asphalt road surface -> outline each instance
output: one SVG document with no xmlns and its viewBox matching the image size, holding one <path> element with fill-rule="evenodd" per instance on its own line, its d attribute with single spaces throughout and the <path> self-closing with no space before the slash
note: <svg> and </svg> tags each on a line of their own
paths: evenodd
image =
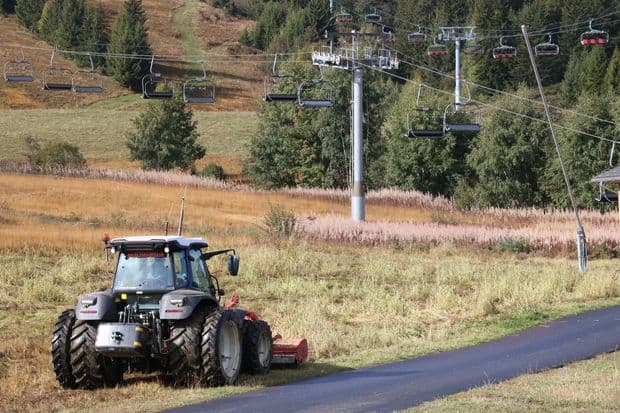
<svg viewBox="0 0 620 413">
<path fill-rule="evenodd" d="M 170 411 L 187 413 L 194 412 L 265 412 L 270 413 L 289 412 L 389 412 L 410 407 L 431 400 L 486 384 L 506 380 L 525 373 L 533 373 L 620 349 L 620 305 L 557 320 L 502 339 L 466 348 L 373 367 L 337 373 L 231 397 L 183 407 Z"/>
</svg>

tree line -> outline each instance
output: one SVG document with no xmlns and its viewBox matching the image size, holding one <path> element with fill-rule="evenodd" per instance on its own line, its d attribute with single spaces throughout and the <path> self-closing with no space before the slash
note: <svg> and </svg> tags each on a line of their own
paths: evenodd
<svg viewBox="0 0 620 413">
<path fill-rule="evenodd" d="M 90 65 L 90 53 L 94 64 L 101 71 L 111 76 L 124 86 L 137 90 L 141 88 L 140 80 L 148 72 L 149 64 L 146 60 L 125 59 L 114 55 L 138 54 L 147 55 L 152 53 L 148 40 L 145 11 L 140 0 L 126 0 L 112 27 L 106 27 L 106 12 L 99 2 L 93 6 L 84 0 L 2 0 L 2 10 L 6 13 L 15 13 L 18 21 L 21 25 L 60 50 L 79 52 L 65 55 L 81 66 Z M 106 53 L 113 57 L 105 58 Z"/>
<path fill-rule="evenodd" d="M 559 164 L 543 112 L 529 60 L 522 39 L 516 36 L 504 41 L 518 48 L 518 57 L 511 62 L 491 59 L 490 50 L 499 44 L 496 30 L 518 29 L 522 23 L 534 28 L 565 26 L 607 14 L 619 7 L 617 0 L 595 0 L 586 4 L 578 0 L 567 0 L 559 4 L 552 0 L 459 0 L 448 2 L 433 0 L 397 0 L 383 2 L 383 23 L 396 28 L 396 48 L 404 53 L 402 59 L 414 65 L 402 64 L 398 75 L 413 82 L 395 82 L 372 71 L 366 71 L 365 121 L 366 181 L 370 188 L 387 186 L 451 197 L 462 207 L 567 207 L 569 203 Z M 601 172 L 618 161 L 618 153 L 611 153 L 612 141 L 618 139 L 620 116 L 620 52 L 613 42 L 620 28 L 614 18 L 603 28 L 611 33 L 612 43 L 586 48 L 579 43 L 580 31 L 567 31 L 551 38 L 560 45 L 560 56 L 537 60 L 550 103 L 571 111 L 553 111 L 554 121 L 566 128 L 558 128 L 560 143 L 579 205 L 583 207 L 606 208 L 595 200 L 599 188 L 589 182 L 591 177 Z M 252 142 L 246 172 L 255 185 L 272 188 L 286 186 L 348 187 L 350 162 L 350 73 L 327 70 L 323 90 L 334 88 L 334 108 L 313 111 L 286 104 L 263 104 L 259 112 L 261 127 Z M 448 44 L 449 54 L 435 61 L 424 53 L 431 39 L 424 46 L 407 43 L 407 33 L 423 27 L 477 25 L 482 36 L 494 38 L 480 41 L 486 51 L 482 56 L 463 55 L 463 76 L 470 81 L 515 95 L 499 95 L 471 86 L 472 98 L 485 105 L 468 105 L 456 116 L 467 116 L 474 122 L 476 113 L 481 114 L 482 131 L 474 136 L 448 134 L 440 139 L 416 139 L 403 136 L 409 127 L 434 129 L 442 127 L 444 108 L 455 98 L 450 95 L 454 87 L 453 45 Z M 278 38 L 287 33 L 296 14 L 306 7 L 293 1 L 272 1 L 264 4 L 250 38 L 255 46 L 267 50 L 281 50 Z M 285 66 L 297 82 L 316 75 L 316 69 L 299 70 L 299 64 Z M 342 8 L 361 18 L 370 11 L 360 2 L 350 2 Z M 415 66 L 431 67 L 448 75 L 443 77 Z M 446 94 L 419 87 L 419 82 L 443 90 Z M 316 29 L 315 21 L 306 22 L 306 28 Z M 545 41 L 546 36 L 532 38 L 533 43 Z M 429 113 L 416 110 L 422 105 L 430 108 Z M 294 88 L 281 83 L 280 89 Z"/>
</svg>

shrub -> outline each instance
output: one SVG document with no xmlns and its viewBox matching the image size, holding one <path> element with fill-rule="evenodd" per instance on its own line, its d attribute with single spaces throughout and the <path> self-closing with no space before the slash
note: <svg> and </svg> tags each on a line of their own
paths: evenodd
<svg viewBox="0 0 620 413">
<path fill-rule="evenodd" d="M 264 223 L 269 234 L 278 238 L 291 236 L 294 232 L 297 224 L 297 219 L 294 211 L 286 209 L 285 207 L 279 204 L 274 205 L 270 203 L 269 208 L 264 217 Z"/>
<path fill-rule="evenodd" d="M 40 167 L 82 168 L 86 166 L 86 162 L 78 147 L 66 142 L 48 142 L 42 145 L 32 138 L 27 138 L 28 152 L 26 155 L 28 162 Z"/>
<path fill-rule="evenodd" d="M 496 244 L 493 249 L 500 252 L 505 252 L 526 253 L 530 251 L 530 247 L 529 243 L 526 239 L 520 238 L 512 238 L 508 237 L 501 240 Z"/>
<path fill-rule="evenodd" d="M 225 180 L 225 174 L 222 166 L 214 163 L 210 163 L 205 165 L 199 175 L 203 177 L 209 177 L 221 180 Z"/>
</svg>

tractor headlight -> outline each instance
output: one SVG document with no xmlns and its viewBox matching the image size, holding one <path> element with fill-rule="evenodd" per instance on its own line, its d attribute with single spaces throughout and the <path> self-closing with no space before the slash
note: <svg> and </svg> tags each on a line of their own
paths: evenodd
<svg viewBox="0 0 620 413">
<path fill-rule="evenodd" d="M 88 307 L 96 304 L 97 300 L 97 298 L 95 297 L 88 297 L 90 298 L 85 298 L 81 299 L 81 303 L 83 307 Z"/>
<path fill-rule="evenodd" d="M 174 305 L 178 307 L 182 307 L 184 304 L 184 298 L 179 298 L 181 299 L 170 299 L 170 304 Z"/>
</svg>

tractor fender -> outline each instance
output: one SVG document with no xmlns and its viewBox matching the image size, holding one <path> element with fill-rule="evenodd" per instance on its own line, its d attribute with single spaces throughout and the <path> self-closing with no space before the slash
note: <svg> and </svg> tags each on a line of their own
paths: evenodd
<svg viewBox="0 0 620 413">
<path fill-rule="evenodd" d="M 114 298 L 110 290 L 106 290 L 99 292 L 86 294 L 79 297 L 75 310 L 77 320 L 96 321 L 116 321 L 118 317 L 116 305 Z"/>
<path fill-rule="evenodd" d="M 160 318 L 163 320 L 181 320 L 189 318 L 198 307 L 204 305 L 217 308 L 219 305 L 218 301 L 211 295 L 200 291 L 182 289 L 173 291 L 162 296 L 160 300 Z"/>
</svg>

